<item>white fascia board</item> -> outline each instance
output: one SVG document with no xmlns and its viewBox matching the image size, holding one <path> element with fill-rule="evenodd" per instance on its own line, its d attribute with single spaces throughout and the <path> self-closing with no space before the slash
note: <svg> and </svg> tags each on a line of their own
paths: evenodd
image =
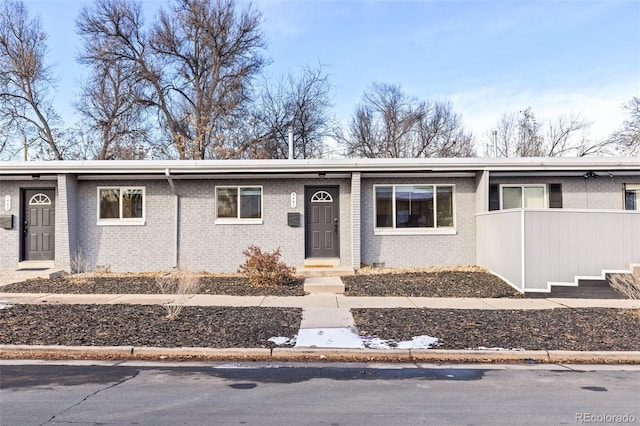
<svg viewBox="0 0 640 426">
<path fill-rule="evenodd" d="M 0 175 L 21 175 L 30 176 L 36 174 L 109 174 L 118 175 L 165 174 L 168 169 L 171 174 L 196 174 L 200 175 L 239 174 L 272 174 L 276 173 L 293 174 L 299 173 L 362 172 L 378 173 L 385 172 L 476 172 L 486 170 L 490 172 L 578 171 L 640 171 L 640 158 L 624 158 L 600 157 L 598 158 L 519 158 L 513 159 L 459 158 L 397 159 L 326 159 L 304 160 L 153 160 L 101 161 L 97 160 L 81 161 L 42 161 L 26 162 L 22 161 L 0 162 Z"/>
</svg>

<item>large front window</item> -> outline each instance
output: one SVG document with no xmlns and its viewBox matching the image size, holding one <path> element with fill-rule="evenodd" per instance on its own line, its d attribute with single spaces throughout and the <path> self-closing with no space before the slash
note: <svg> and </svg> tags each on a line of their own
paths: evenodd
<svg viewBox="0 0 640 426">
<path fill-rule="evenodd" d="M 374 187 L 375 197 L 375 227 L 394 229 L 412 228 L 433 229 L 454 227 L 454 203 L 453 199 L 454 185 L 380 185 Z"/>
<path fill-rule="evenodd" d="M 144 201 L 145 191 L 144 187 L 98 187 L 98 224 L 144 224 L 145 206 Z"/>
<path fill-rule="evenodd" d="M 261 220 L 262 216 L 262 187 L 248 187 L 240 186 L 238 187 L 216 187 L 216 202 L 217 206 L 216 219 L 224 221 L 235 220 Z"/>
</svg>

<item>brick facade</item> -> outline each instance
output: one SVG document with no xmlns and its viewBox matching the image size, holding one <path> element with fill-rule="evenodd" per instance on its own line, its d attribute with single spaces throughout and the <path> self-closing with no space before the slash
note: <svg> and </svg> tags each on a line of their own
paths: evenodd
<svg viewBox="0 0 640 426">
<path fill-rule="evenodd" d="M 469 265 L 475 264 L 475 178 L 401 178 L 392 179 L 362 179 L 362 214 L 361 219 L 362 263 L 370 265 L 374 263 L 384 263 L 386 267 L 434 266 Z M 455 184 L 454 204 L 455 218 L 455 235 L 374 235 L 374 185 L 382 184 Z"/>
<path fill-rule="evenodd" d="M 14 215 L 13 229 L 0 229 L 0 268 L 15 268 L 21 259 L 22 189 L 56 189 L 55 265 L 65 270 L 70 270 L 74 257 L 81 253 L 89 269 L 104 268 L 115 272 L 168 270 L 178 265 L 195 271 L 234 272 L 244 260 L 243 250 L 254 244 L 265 250 L 281 249 L 283 260 L 292 266 L 302 266 L 305 260 L 305 186 L 339 186 L 340 230 L 340 264 L 358 268 L 362 264 L 384 263 L 387 267 L 467 265 L 476 264 L 476 214 L 486 203 L 475 196 L 484 192 L 488 184 L 537 184 L 562 183 L 564 209 L 624 209 L 624 183 L 640 184 L 640 175 L 610 177 L 606 172 L 599 172 L 597 177 L 560 177 L 546 176 L 506 177 L 481 171 L 477 172 L 482 179 L 474 177 L 405 177 L 385 171 L 379 175 L 358 171 L 336 174 L 339 178 L 321 178 L 319 174 L 282 174 L 278 177 L 250 178 L 248 172 L 241 178 L 215 178 L 186 179 L 185 175 L 173 178 L 175 194 L 166 177 L 156 174 L 154 178 L 111 180 L 96 180 L 97 173 L 88 178 L 64 171 L 37 180 L 28 178 L 21 180 L 0 179 L 0 197 L 11 196 L 11 209 L 1 213 Z M 454 184 L 455 233 L 446 235 L 417 232 L 412 234 L 376 235 L 374 219 L 374 185 L 411 184 Z M 141 186 L 145 188 L 145 224 L 98 224 L 98 187 Z M 262 221 L 258 223 L 226 224 L 216 223 L 215 186 L 262 186 Z M 287 213 L 300 213 L 301 227 L 288 226 Z M 291 206 L 291 193 L 297 196 L 296 207 Z"/>
<path fill-rule="evenodd" d="M 292 212 L 304 213 L 304 184 L 319 185 L 319 180 L 285 179 L 265 180 L 173 180 L 179 200 L 177 239 L 178 265 L 187 269 L 221 272 L 235 272 L 244 259 L 243 250 L 253 244 L 269 251 L 280 247 L 283 261 L 291 265 L 303 265 L 305 256 L 304 223 L 298 229 L 287 225 L 287 213 Z M 79 246 L 93 269 L 103 267 L 115 271 L 142 271 L 171 269 L 175 265 L 176 249 L 175 197 L 167 181 L 159 180 L 144 181 L 82 181 L 79 185 Z M 97 225 L 97 188 L 104 186 L 145 186 L 145 225 Z M 215 224 L 215 188 L 219 186 L 263 186 L 263 220 L 261 224 Z M 321 184 L 340 186 L 341 228 L 341 263 L 350 264 L 351 232 L 349 181 L 326 179 Z M 291 207 L 291 192 L 297 193 L 297 204 L 295 208 Z"/>
<path fill-rule="evenodd" d="M 0 179 L 0 213 L 13 215 L 13 225 L 12 229 L 0 229 L 0 268 L 7 268 L 14 269 L 18 267 L 18 262 L 22 260 L 21 248 L 21 235 L 22 229 L 21 224 L 24 214 L 20 211 L 23 207 L 21 198 L 23 189 L 57 189 L 57 180 L 40 180 L 18 181 L 4 180 Z M 58 221 L 59 217 L 58 212 L 61 201 L 56 190 L 55 204 L 56 214 L 56 231 L 59 227 Z M 11 195 L 11 209 L 7 211 L 4 208 L 4 200 L 6 195 Z M 56 243 L 55 257 L 59 256 Z M 56 235 L 56 240 L 60 236 Z"/>
</svg>

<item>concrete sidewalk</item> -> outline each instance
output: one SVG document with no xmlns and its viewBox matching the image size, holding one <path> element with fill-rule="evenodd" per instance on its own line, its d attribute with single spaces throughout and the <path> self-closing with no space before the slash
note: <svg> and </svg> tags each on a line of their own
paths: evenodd
<svg viewBox="0 0 640 426">
<path fill-rule="evenodd" d="M 610 308 L 640 309 L 640 300 L 622 299 L 569 299 L 565 298 L 533 299 L 485 298 L 441 298 L 419 297 L 357 297 L 326 293 L 311 294 L 303 296 L 247 296 L 205 295 L 199 294 L 179 297 L 175 295 L 153 294 L 69 294 L 47 293 L 0 293 L 0 303 L 9 304 L 182 304 L 186 306 L 286 307 L 324 309 L 381 308 L 459 309 L 473 309 L 488 310 L 507 309 L 512 310 L 597 307 Z"/>
</svg>

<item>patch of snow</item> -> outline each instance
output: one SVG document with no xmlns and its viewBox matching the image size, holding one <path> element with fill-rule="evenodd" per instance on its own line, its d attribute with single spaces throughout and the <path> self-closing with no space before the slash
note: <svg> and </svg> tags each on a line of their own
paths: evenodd
<svg viewBox="0 0 640 426">
<path fill-rule="evenodd" d="M 398 342 L 397 347 L 401 349 L 429 349 L 435 346 L 439 346 L 441 344 L 440 339 L 426 335 L 422 335 L 413 337 L 411 341 L 404 341 Z"/>
<path fill-rule="evenodd" d="M 296 343 L 296 338 L 289 338 L 281 336 L 276 336 L 278 337 L 272 337 L 267 340 L 277 345 L 292 345 Z"/>
<path fill-rule="evenodd" d="M 13 307 L 13 305 L 8 304 L 0 303 L 0 310 L 9 309 Z"/>
<path fill-rule="evenodd" d="M 359 336 L 353 328 L 310 328 L 308 329 L 300 329 L 297 338 L 295 347 L 337 348 L 364 348 L 363 343 Z"/>
<path fill-rule="evenodd" d="M 361 338 L 365 347 L 371 349 L 391 349 L 395 348 L 402 349 L 429 349 L 435 346 L 439 346 L 441 344 L 440 339 L 425 335 L 413 337 L 411 341 L 403 341 L 397 342 L 393 340 L 386 340 L 370 336 L 363 336 Z"/>
<path fill-rule="evenodd" d="M 374 349 L 392 349 L 391 343 L 392 341 L 381 339 L 376 337 L 366 336 L 361 338 L 365 347 L 365 348 Z"/>
</svg>

